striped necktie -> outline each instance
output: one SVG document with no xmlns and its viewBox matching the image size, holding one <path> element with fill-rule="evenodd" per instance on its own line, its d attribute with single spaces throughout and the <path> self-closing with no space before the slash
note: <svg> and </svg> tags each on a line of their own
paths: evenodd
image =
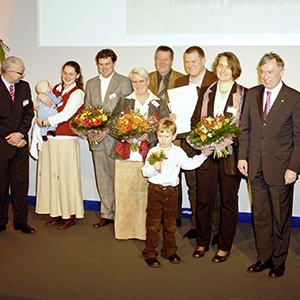
<svg viewBox="0 0 300 300">
<path fill-rule="evenodd" d="M 158 97 L 161 98 L 165 99 L 165 92 L 166 84 L 164 75 L 161 79 L 161 80 L 158 91 Z"/>
<path fill-rule="evenodd" d="M 267 91 L 267 97 L 264 110 L 263 112 L 263 116 L 264 120 L 265 120 L 270 110 L 271 106 L 271 92 L 269 91 Z"/>
<path fill-rule="evenodd" d="M 12 100 L 13 103 L 15 99 L 14 86 L 13 85 L 10 85 L 10 92 L 9 90 Z"/>
</svg>

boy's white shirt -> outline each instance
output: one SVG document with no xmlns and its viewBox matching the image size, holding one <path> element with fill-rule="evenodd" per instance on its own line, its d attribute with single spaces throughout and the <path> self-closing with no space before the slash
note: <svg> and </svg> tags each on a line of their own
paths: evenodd
<svg viewBox="0 0 300 300">
<path fill-rule="evenodd" d="M 176 187 L 179 183 L 179 176 L 180 168 L 187 170 L 195 169 L 202 165 L 207 158 L 204 154 L 196 155 L 192 158 L 188 157 L 184 150 L 177 146 L 172 143 L 171 147 L 166 157 L 168 159 L 164 159 L 161 164 L 161 173 L 155 170 L 154 165 L 150 165 L 148 158 L 153 152 L 163 151 L 163 149 L 158 145 L 150 149 L 148 154 L 146 160 L 145 164 L 142 170 L 144 177 L 148 177 L 148 182 L 165 186 L 171 186 Z"/>
</svg>

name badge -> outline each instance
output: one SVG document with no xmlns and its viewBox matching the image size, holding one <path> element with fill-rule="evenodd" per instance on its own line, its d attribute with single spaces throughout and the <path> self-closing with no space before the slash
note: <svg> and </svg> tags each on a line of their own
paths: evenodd
<svg viewBox="0 0 300 300">
<path fill-rule="evenodd" d="M 56 107 L 59 107 L 63 105 L 63 102 L 60 102 L 59 105 L 58 103 Z"/>
<path fill-rule="evenodd" d="M 24 100 L 23 103 L 23 107 L 29 104 L 29 100 L 27 99 L 28 100 Z"/>
<path fill-rule="evenodd" d="M 109 95 L 109 100 L 111 100 L 115 98 L 117 96 L 116 93 L 113 93 Z"/>
<path fill-rule="evenodd" d="M 232 113 L 234 115 L 238 114 L 237 113 L 237 108 L 230 106 L 228 106 L 227 111 L 228 113 Z"/>
<path fill-rule="evenodd" d="M 156 108 L 160 106 L 160 104 L 155 100 L 151 101 L 151 102 Z"/>
</svg>

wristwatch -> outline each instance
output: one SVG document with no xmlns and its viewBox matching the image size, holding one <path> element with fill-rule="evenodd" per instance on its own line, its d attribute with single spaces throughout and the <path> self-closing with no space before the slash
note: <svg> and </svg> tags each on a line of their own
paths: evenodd
<svg viewBox="0 0 300 300">
<path fill-rule="evenodd" d="M 42 127 L 45 127 L 44 122 L 43 120 L 42 123 Z"/>
</svg>

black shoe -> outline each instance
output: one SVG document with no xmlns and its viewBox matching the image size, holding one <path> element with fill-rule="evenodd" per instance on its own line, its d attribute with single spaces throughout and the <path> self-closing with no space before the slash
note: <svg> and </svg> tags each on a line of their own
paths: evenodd
<svg viewBox="0 0 300 300">
<path fill-rule="evenodd" d="M 212 247 L 218 247 L 219 238 L 219 234 L 214 234 L 213 238 L 211 243 Z"/>
<path fill-rule="evenodd" d="M 161 266 L 159 260 L 158 262 L 157 258 L 147 258 L 149 259 L 145 259 L 145 261 L 149 267 L 156 268 L 160 267 Z"/>
<path fill-rule="evenodd" d="M 45 142 L 49 139 L 48 138 L 45 134 L 45 136 L 42 136 L 43 141 Z"/>
<path fill-rule="evenodd" d="M 48 131 L 49 133 L 50 134 L 54 137 L 56 137 L 56 132 L 52 130 Z"/>
<path fill-rule="evenodd" d="M 7 230 L 6 229 L 6 225 L 2 225 L 1 227 L 0 225 L 0 232 L 3 231 Z"/>
<path fill-rule="evenodd" d="M 31 227 L 26 223 L 24 224 L 15 224 L 14 226 L 14 230 L 19 230 L 23 232 L 24 233 L 30 234 L 34 234 L 35 233 L 35 229 Z"/>
<path fill-rule="evenodd" d="M 196 229 L 190 229 L 189 231 L 184 234 L 183 239 L 187 240 L 194 239 L 196 238 L 197 234 L 197 233 Z"/>
<path fill-rule="evenodd" d="M 209 247 L 205 247 L 204 250 L 197 250 L 197 248 L 194 250 L 196 251 L 194 251 L 192 256 L 195 258 L 199 258 L 204 256 L 205 255 L 205 251 L 206 253 L 209 249 Z"/>
<path fill-rule="evenodd" d="M 247 271 L 250 272 L 255 273 L 264 271 L 264 270 L 269 268 L 269 269 L 273 267 L 273 264 L 269 261 L 257 261 L 256 263 L 248 267 Z"/>
<path fill-rule="evenodd" d="M 182 222 L 180 218 L 176 220 L 177 229 L 178 228 L 182 226 Z"/>
<path fill-rule="evenodd" d="M 225 256 L 221 256 L 217 254 L 213 257 L 212 261 L 218 263 L 220 263 L 226 261 L 230 254 L 229 250 L 228 252 Z"/>
<path fill-rule="evenodd" d="M 284 264 L 283 266 L 278 266 L 274 265 L 271 269 L 269 273 L 269 277 L 273 278 L 277 278 L 283 276 L 284 274 L 285 268 Z"/>
<path fill-rule="evenodd" d="M 112 219 L 101 218 L 98 223 L 93 224 L 93 228 L 99 228 L 104 226 L 109 225 L 109 224 L 114 222 L 114 220 Z"/>
<path fill-rule="evenodd" d="M 167 258 L 171 263 L 176 264 L 180 263 L 181 262 L 181 258 L 175 253 L 174 254 L 170 256 Z"/>
</svg>

